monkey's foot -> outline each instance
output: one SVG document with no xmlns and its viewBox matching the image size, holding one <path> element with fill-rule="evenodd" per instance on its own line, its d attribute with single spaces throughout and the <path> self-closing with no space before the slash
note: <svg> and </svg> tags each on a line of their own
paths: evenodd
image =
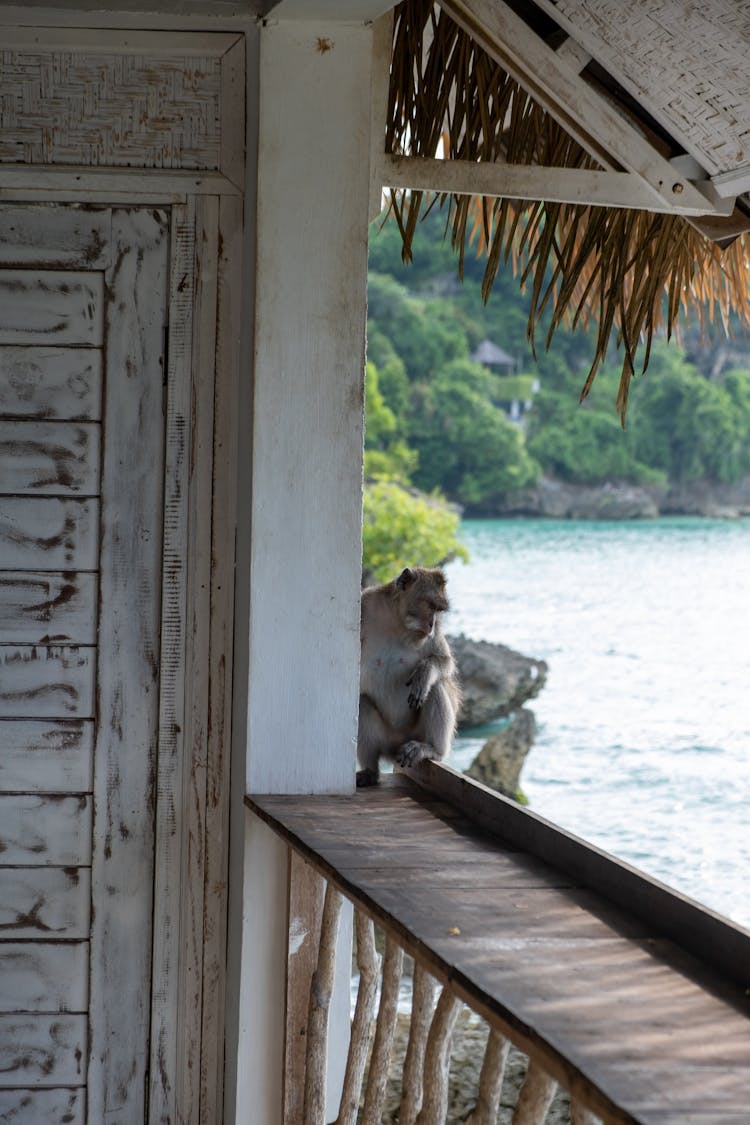
<svg viewBox="0 0 750 1125">
<path fill-rule="evenodd" d="M 379 773 L 375 770 L 368 768 L 360 770 L 356 773 L 356 788 L 362 788 L 377 785 L 379 781 Z"/>
<path fill-rule="evenodd" d="M 403 744 L 396 753 L 395 758 L 396 763 L 403 767 L 410 767 L 415 765 L 424 760 L 433 760 L 439 756 L 430 744 L 412 740 Z"/>
</svg>

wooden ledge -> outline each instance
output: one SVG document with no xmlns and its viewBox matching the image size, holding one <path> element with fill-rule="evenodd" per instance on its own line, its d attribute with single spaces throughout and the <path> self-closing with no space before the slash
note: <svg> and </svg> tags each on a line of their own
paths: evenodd
<svg viewBox="0 0 750 1125">
<path fill-rule="evenodd" d="M 398 936 L 404 948 L 542 1065 L 572 1093 L 609 1121 L 722 1125 L 746 1120 L 750 1079 L 750 1006 L 744 985 L 664 934 L 663 914 L 671 892 L 516 805 L 470 782 L 459 807 L 402 774 L 352 796 L 247 796 L 246 805 L 381 925 Z M 629 876 L 620 884 L 623 897 L 632 893 L 636 876 L 659 894 L 638 902 L 643 909 L 629 910 L 593 888 L 583 875 L 606 881 L 607 861 Z M 750 934 L 676 895 L 679 908 L 707 915 L 709 934 L 726 925 L 750 965 Z M 422 781 L 462 790 L 463 778 L 442 766 L 419 771 Z M 550 852 L 557 838 L 562 865 L 548 862 L 518 840 L 524 835 Z M 489 816 L 485 801 L 494 802 L 496 829 L 476 822 Z M 583 862 L 581 849 L 592 852 L 589 868 Z"/>
</svg>

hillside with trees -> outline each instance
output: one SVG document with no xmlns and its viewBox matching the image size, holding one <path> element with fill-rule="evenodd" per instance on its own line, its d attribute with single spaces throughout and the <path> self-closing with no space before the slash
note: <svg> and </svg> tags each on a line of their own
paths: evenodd
<svg viewBox="0 0 750 1125">
<path fill-rule="evenodd" d="M 718 328 L 705 339 L 692 327 L 681 342 L 656 341 L 647 373 L 633 380 L 626 431 L 621 428 L 614 406 L 622 361 L 614 348 L 584 403 L 577 401 L 595 348 L 586 332 L 558 328 L 548 351 L 541 331 L 535 356 L 526 333 L 528 302 L 509 263 L 500 270 L 487 305 L 481 296 L 482 258 L 465 257 L 463 285 L 457 278 L 457 261 L 444 234 L 445 218 L 436 206 L 422 222 L 414 243 L 414 262 L 402 264 L 400 236 L 395 222 L 375 223 L 371 229 L 369 267 L 366 478 L 381 485 L 397 482 L 422 492 L 438 493 L 470 514 L 492 515 L 507 510 L 509 497 L 534 488 L 542 478 L 578 485 L 599 486 L 618 484 L 654 487 L 703 482 L 730 484 L 750 476 L 750 340 L 739 331 L 727 342 Z M 511 362 L 502 370 L 471 359 L 481 342 L 489 340 L 507 354 Z M 509 418 L 509 403 L 530 404 L 520 423 Z"/>
</svg>

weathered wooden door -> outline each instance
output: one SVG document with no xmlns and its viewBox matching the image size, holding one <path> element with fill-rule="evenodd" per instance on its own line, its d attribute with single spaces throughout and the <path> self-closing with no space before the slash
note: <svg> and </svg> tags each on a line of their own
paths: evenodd
<svg viewBox="0 0 750 1125">
<path fill-rule="evenodd" d="M 143 1121 L 146 1117 L 152 972 L 155 785 L 159 693 L 164 434 L 164 329 L 167 307 L 169 232 L 166 211 L 40 206 L 0 206 L 0 1120 L 26 1125 L 65 1121 L 74 1125 Z"/>
</svg>

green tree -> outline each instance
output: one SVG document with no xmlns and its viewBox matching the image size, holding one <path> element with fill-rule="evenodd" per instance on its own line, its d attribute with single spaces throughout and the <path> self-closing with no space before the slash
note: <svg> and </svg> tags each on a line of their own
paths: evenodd
<svg viewBox="0 0 750 1125">
<path fill-rule="evenodd" d="M 377 481 L 366 486 L 364 497 L 363 528 L 363 573 L 366 582 L 386 582 L 406 566 L 435 566 L 456 557 L 469 558 L 466 549 L 456 537 L 460 516 L 439 498 L 419 495 L 395 481 Z"/>
<path fill-rule="evenodd" d="M 440 486 L 450 499 L 467 506 L 485 506 L 505 491 L 523 487 L 536 481 L 539 471 L 538 466 L 527 453 L 521 431 L 507 420 L 503 411 L 492 401 L 498 397 L 497 378 L 480 365 L 464 360 L 451 363 L 441 369 L 432 381 L 420 388 L 418 400 L 413 409 L 408 438 L 419 454 L 419 464 L 414 476 L 415 483 L 426 491 Z"/>
<path fill-rule="evenodd" d="M 735 480 L 748 471 L 748 442 L 750 438 L 750 420 L 746 406 L 747 380 L 732 373 L 722 381 L 707 381 L 684 357 L 680 351 L 664 344 L 659 346 L 635 399 L 632 422 L 633 442 L 637 454 L 668 474 L 670 479 L 680 481 L 703 479 L 726 482 Z"/>
<path fill-rule="evenodd" d="M 368 282 L 368 331 L 372 335 L 373 331 L 387 337 L 396 353 L 403 363 L 409 379 L 413 381 L 430 377 L 435 370 L 453 358 L 468 355 L 469 347 L 467 336 L 451 314 L 450 308 L 444 301 L 414 297 L 393 278 L 370 272 Z M 382 356 L 374 357 L 377 361 L 382 362 Z"/>
<path fill-rule="evenodd" d="M 387 404 L 379 388 L 379 374 L 375 365 L 369 361 L 366 366 L 365 390 L 366 415 L 364 472 L 366 478 L 398 479 L 404 482 L 409 480 L 417 465 L 417 452 L 408 448 L 400 433 L 400 426 L 395 414 Z"/>
</svg>

